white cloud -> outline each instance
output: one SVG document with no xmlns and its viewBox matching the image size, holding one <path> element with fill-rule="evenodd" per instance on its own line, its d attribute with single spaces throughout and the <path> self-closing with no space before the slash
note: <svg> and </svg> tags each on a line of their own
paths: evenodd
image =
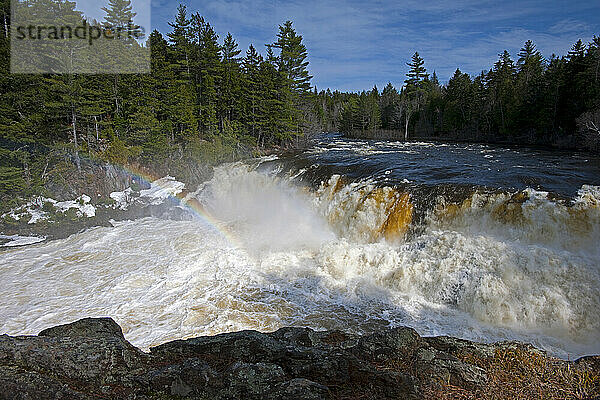
<svg viewBox="0 0 600 400">
<path fill-rule="evenodd" d="M 563 19 L 550 27 L 548 31 L 555 34 L 570 33 L 577 33 L 588 32 L 591 30 L 591 26 L 584 22 L 578 21 L 574 19 Z"/>
<path fill-rule="evenodd" d="M 565 5 L 561 2 L 534 0 L 498 2 L 490 0 L 456 0 L 451 3 L 446 1 L 406 0 L 398 1 L 378 0 L 366 2 L 355 0 L 294 0 L 290 1 L 270 0 L 207 0 L 199 9 L 188 0 L 188 10 L 201 12 L 222 37 L 228 30 L 232 33 L 244 51 L 251 42 L 262 52 L 264 44 L 275 40 L 278 25 L 288 19 L 293 21 L 298 33 L 302 35 L 309 52 L 310 70 L 315 77 L 313 81 L 320 88 L 329 87 L 341 89 L 369 90 L 375 82 L 379 86 L 389 81 L 401 86 L 407 69 L 406 64 L 414 51 L 420 51 L 430 72 L 435 69 L 442 80 L 447 80 L 458 66 L 465 72 L 476 74 L 492 65 L 501 51 L 508 49 L 514 56 L 525 40 L 532 39 L 547 58 L 553 53 L 564 54 L 579 37 L 585 40 L 591 38 L 592 30 L 600 28 L 599 22 L 587 22 L 582 16 L 598 14 L 600 6 L 570 4 L 568 9 L 571 14 L 565 14 Z M 161 3 L 160 12 L 163 19 L 165 6 Z M 166 0 L 152 0 L 160 3 Z"/>
</svg>

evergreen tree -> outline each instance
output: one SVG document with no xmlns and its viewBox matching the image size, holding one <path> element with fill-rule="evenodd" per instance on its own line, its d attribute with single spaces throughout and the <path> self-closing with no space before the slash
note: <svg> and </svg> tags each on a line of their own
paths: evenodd
<svg viewBox="0 0 600 400">
<path fill-rule="evenodd" d="M 412 57 L 412 61 L 406 64 L 411 68 L 407 74 L 407 78 L 404 82 L 409 86 L 418 86 L 419 83 L 428 77 L 428 75 L 424 66 L 424 60 L 420 56 L 418 52 L 415 52 Z"/>
<path fill-rule="evenodd" d="M 567 58 L 572 62 L 577 61 L 583 58 L 585 53 L 585 46 L 580 38 L 572 47 L 570 51 L 568 53 Z"/>
<path fill-rule="evenodd" d="M 288 81 L 286 85 L 281 87 L 281 93 L 279 100 L 285 103 L 282 109 L 289 113 L 289 115 L 282 115 L 282 120 L 291 122 L 288 125 L 292 127 L 296 136 L 303 134 L 304 128 L 306 121 L 305 114 L 310 110 L 310 100 L 308 96 L 310 88 L 310 81 L 313 77 L 309 75 L 307 68 L 308 64 L 306 46 L 302 43 L 303 37 L 297 34 L 290 21 L 286 21 L 284 24 L 279 26 L 279 32 L 277 36 L 277 41 L 266 47 L 279 49 L 279 54 L 276 58 L 270 51 L 268 54 L 269 62 L 272 58 L 277 63 L 278 71 L 284 75 Z"/>
<path fill-rule="evenodd" d="M 242 80 L 241 76 L 240 57 L 238 57 L 241 51 L 230 33 L 229 32 L 225 38 L 222 50 L 223 78 L 221 88 L 221 93 L 219 107 L 221 119 L 225 118 L 230 121 L 237 117 L 236 112 L 240 110 L 241 92 L 241 86 Z"/>
<path fill-rule="evenodd" d="M 389 81 L 382 92 L 380 103 L 381 115 L 381 123 L 383 129 L 398 129 L 400 121 L 399 110 L 399 95 L 397 91 Z"/>
<path fill-rule="evenodd" d="M 200 74 L 199 90 L 200 108 L 200 115 L 199 119 L 202 132 L 208 134 L 216 134 L 218 130 L 217 106 L 219 86 L 221 82 L 221 48 L 218 43 L 218 36 L 212 27 L 209 23 L 205 23 L 202 28 L 200 34 L 198 67 Z"/>
<path fill-rule="evenodd" d="M 494 121 L 499 131 L 503 135 L 507 135 L 511 133 L 511 125 L 516 96 L 515 85 L 516 67 L 508 52 L 505 49 L 503 53 L 499 54 L 500 59 L 495 63 L 493 68 L 488 75 L 491 100 L 492 100 L 493 114 Z"/>
<path fill-rule="evenodd" d="M 290 21 L 286 21 L 284 24 L 279 26 L 279 32 L 277 36 L 278 40 L 267 47 L 277 48 L 281 51 L 277 60 L 279 71 L 284 72 L 290 81 L 292 90 L 300 94 L 307 92 L 310 88 L 310 81 L 313 77 L 309 75 L 307 68 L 308 64 L 307 57 L 307 51 L 305 46 L 302 42 L 302 36 L 297 34 Z"/>
<path fill-rule="evenodd" d="M 249 134 L 256 138 L 258 143 L 264 142 L 264 138 L 261 138 L 260 121 L 261 112 L 260 108 L 261 104 L 260 97 L 259 75 L 260 67 L 263 61 L 253 45 L 250 45 L 243 62 L 243 67 L 245 75 L 244 96 L 244 113 L 245 118 L 243 121 Z"/>
<path fill-rule="evenodd" d="M 340 115 L 339 127 L 342 132 L 350 134 L 356 130 L 360 128 L 360 124 L 358 120 L 359 108 L 357 100 L 355 96 L 351 96 L 344 104 L 341 110 Z"/>
<path fill-rule="evenodd" d="M 516 101 L 517 113 L 516 119 L 513 127 L 525 131 L 541 131 L 543 125 L 542 116 L 543 111 L 541 97 L 543 93 L 543 75 L 545 68 L 545 61 L 541 54 L 536 48 L 532 41 L 528 40 L 518 53 L 516 91 L 518 93 Z"/>
<path fill-rule="evenodd" d="M 412 61 L 407 64 L 410 68 L 407 74 L 406 85 L 401 95 L 401 105 L 404 112 L 404 118 L 405 122 L 404 131 L 404 138 L 408 139 L 408 132 L 411 119 L 415 114 L 419 112 L 423 104 L 425 93 L 422 83 L 429 77 L 424 66 L 424 61 L 416 51 L 412 57 Z"/>
<path fill-rule="evenodd" d="M 189 79 L 191 75 L 190 66 L 191 40 L 190 42 L 190 21 L 187 15 L 187 10 L 185 5 L 180 4 L 177 9 L 177 14 L 173 23 L 168 23 L 173 30 L 167 34 L 167 36 L 173 45 L 173 66 L 176 67 L 178 71 L 187 73 Z"/>
<path fill-rule="evenodd" d="M 134 24 L 134 18 L 137 14 L 133 10 L 131 3 L 131 0 L 108 0 L 108 7 L 102 7 L 102 9 L 106 14 L 104 18 L 104 27 L 120 30 L 127 30 L 135 39 L 143 37 L 140 27 Z"/>
<path fill-rule="evenodd" d="M 518 54 L 519 58 L 517 62 L 517 67 L 518 73 L 524 76 L 525 84 L 529 84 L 529 81 L 536 78 L 541 77 L 544 67 L 544 60 L 541 54 L 531 40 L 527 40 Z"/>
<path fill-rule="evenodd" d="M 446 103 L 444 123 L 447 130 L 455 131 L 459 131 L 465 128 L 467 124 L 471 121 L 471 112 L 472 108 L 471 104 L 474 94 L 471 79 L 469 75 L 457 69 L 449 81 L 446 87 Z"/>
</svg>

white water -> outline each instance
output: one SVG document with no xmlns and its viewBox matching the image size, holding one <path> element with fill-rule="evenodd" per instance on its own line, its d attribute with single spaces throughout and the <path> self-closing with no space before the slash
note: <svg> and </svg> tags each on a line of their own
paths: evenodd
<svg viewBox="0 0 600 400">
<path fill-rule="evenodd" d="M 583 188 L 578 200 L 583 226 L 564 234 L 580 245 L 562 244 L 559 227 L 573 214 L 567 208 L 534 195 L 523 204 L 525 218 L 514 222 L 482 217 L 493 214 L 492 200 L 482 205 L 474 199 L 451 219 L 430 218 L 429 225 L 417 238 L 389 243 L 376 236 L 385 218 L 386 207 L 364 194 L 374 189 L 368 184 L 343 186 L 337 191 L 326 185 L 316 193 L 294 187 L 289 181 L 236 164 L 217 168 L 214 178 L 194 194 L 218 222 L 216 227 L 203 220 L 169 221 L 151 218 L 118 223 L 113 228 L 96 228 L 64 239 L 0 253 L 0 333 L 32 335 L 47 327 L 90 316 L 111 316 L 122 326 L 127 339 L 144 349 L 168 340 L 245 329 L 268 331 L 291 325 L 369 333 L 380 326 L 409 325 L 426 335 L 450 335 L 485 341 L 513 339 L 525 340 L 565 358 L 600 352 L 600 257 L 593 243 L 600 243 L 597 188 Z M 231 233 L 228 239 L 217 228 Z"/>
</svg>

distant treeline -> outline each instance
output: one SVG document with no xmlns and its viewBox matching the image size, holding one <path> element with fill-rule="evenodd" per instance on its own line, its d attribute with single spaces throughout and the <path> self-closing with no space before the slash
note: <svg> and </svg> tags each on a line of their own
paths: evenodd
<svg viewBox="0 0 600 400">
<path fill-rule="evenodd" d="M 434 137 L 445 139 L 551 145 L 598 150 L 600 142 L 600 37 L 594 36 L 592 42 L 586 45 L 579 39 L 565 57 L 553 56 L 546 61 L 530 40 L 520 49 L 516 63 L 507 51 L 500 54 L 499 59 L 490 70 L 473 77 L 457 69 L 447 85 L 440 85 L 435 72 L 430 77 L 424 66 L 424 61 L 417 52 L 413 56 L 405 84 L 399 91 L 389 83 L 380 93 L 375 86 L 372 90 L 350 95 L 344 103 L 339 120 L 339 129 L 350 136 L 404 139 L 415 137 Z"/>
</svg>

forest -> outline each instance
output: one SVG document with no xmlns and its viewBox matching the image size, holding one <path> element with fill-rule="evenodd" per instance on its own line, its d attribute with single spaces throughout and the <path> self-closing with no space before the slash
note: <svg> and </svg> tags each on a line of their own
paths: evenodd
<svg viewBox="0 0 600 400">
<path fill-rule="evenodd" d="M 67 159 L 79 167 L 81 156 L 121 165 L 136 163 L 167 174 L 172 165 L 188 162 L 214 163 L 237 158 L 255 149 L 297 145 L 311 133 L 322 130 L 322 110 L 316 110 L 315 96 L 311 89 L 306 47 L 290 21 L 283 22 L 263 55 L 252 45 L 243 52 L 229 32 L 221 39 L 209 22 L 196 12 L 190 13 L 184 5 L 179 6 L 166 36 L 155 30 L 144 39 L 151 50 L 151 74 L 9 74 L 10 1 L 2 0 L 2 17 L 4 28 L 0 33 L 0 156 L 0 195 L 11 197 L 16 194 L 34 193 L 42 187 L 49 171 Z M 110 0 L 104 21 L 91 21 L 109 26 L 130 23 L 134 16 L 129 0 Z M 75 9 L 75 2 L 61 1 L 63 14 L 72 14 L 75 19 L 84 17 Z M 32 7 L 51 7 L 57 0 L 41 0 L 28 3 Z"/>
<path fill-rule="evenodd" d="M 446 85 L 441 85 L 435 71 L 429 76 L 422 57 L 416 51 L 408 63 L 409 71 L 402 87 L 398 89 L 389 84 L 380 92 L 377 88 L 350 95 L 344 103 L 339 118 L 339 129 L 350 136 L 397 139 L 406 139 L 423 137 L 456 140 L 504 143 L 519 145 L 542 145 L 598 151 L 600 142 L 600 37 L 594 36 L 592 41 L 586 45 L 579 39 L 567 54 L 561 57 L 554 55 L 547 61 L 531 41 L 526 41 L 517 55 L 516 63 L 506 49 L 492 67 L 476 76 L 472 76 L 457 69 Z"/>
<path fill-rule="evenodd" d="M 419 53 L 413 54 L 404 86 L 398 89 L 389 84 L 380 93 L 377 87 L 358 93 L 344 93 L 327 89 L 319 92 L 311 84 L 307 49 L 291 21 L 283 22 L 262 53 L 253 44 L 242 50 L 229 32 L 221 36 L 199 13 L 180 5 L 166 35 L 155 30 L 144 38 L 151 51 L 151 74 L 10 74 L 10 0 L 1 0 L 0 59 L 0 196 L 3 200 L 40 193 L 51 172 L 74 165 L 79 169 L 81 157 L 120 165 L 137 164 L 164 174 L 185 163 L 212 164 L 269 149 L 304 145 L 312 134 L 324 131 L 340 131 L 352 137 L 378 137 L 401 140 L 423 137 L 456 140 L 552 145 L 598 151 L 600 119 L 600 37 L 587 44 L 577 41 L 567 55 L 546 60 L 531 41 L 526 42 L 515 62 L 505 50 L 491 69 L 473 77 L 457 69 L 447 84 L 440 84 L 435 72 L 430 76 Z M 104 20 L 90 22 L 106 26 L 129 25 L 134 17 L 130 0 L 110 0 Z M 60 1 L 63 12 L 78 21 L 84 18 L 72 2 L 62 0 L 36 0 L 26 3 L 31 7 L 50 7 Z"/>
</svg>

